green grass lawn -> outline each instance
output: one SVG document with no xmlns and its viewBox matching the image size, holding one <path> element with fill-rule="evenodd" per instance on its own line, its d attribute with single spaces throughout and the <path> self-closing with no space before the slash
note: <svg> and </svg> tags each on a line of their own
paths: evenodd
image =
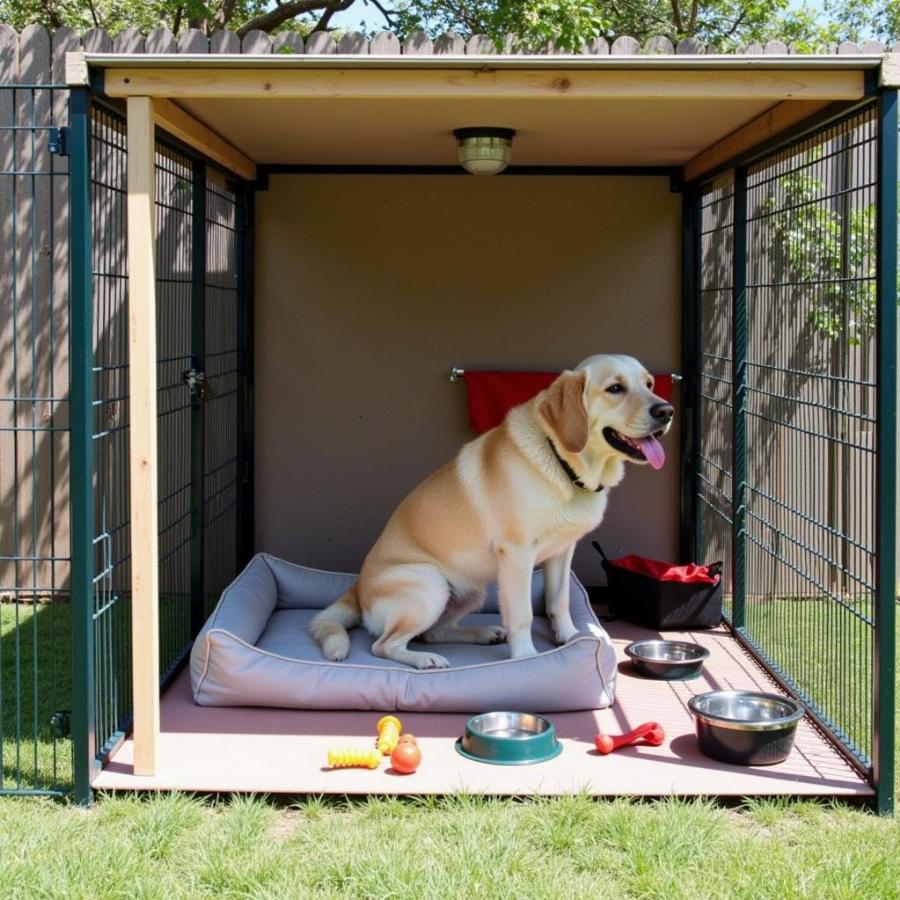
<svg viewBox="0 0 900 900">
<path fill-rule="evenodd" d="M 580 796 L 550 800 L 504 801 L 462 796 L 436 800 L 373 799 L 351 803 L 310 800 L 289 807 L 263 798 L 238 798 L 222 803 L 179 795 L 103 798 L 90 811 L 48 801 L 8 799 L 0 803 L 0 897 L 141 898 L 213 897 L 268 898 L 342 897 L 365 898 L 545 897 L 664 898 L 896 898 L 900 879 L 900 823 L 847 808 L 805 803 L 757 802 L 740 809 L 727 809 L 708 802 L 604 802 Z"/>
<path fill-rule="evenodd" d="M 216 798 L 150 794 L 137 797 L 103 795 L 90 810 L 48 799 L 0 798 L 0 897 L 359 897 L 571 897 L 592 896 L 654 898 L 867 898 L 900 896 L 900 822 L 844 805 L 778 800 L 754 801 L 734 809 L 708 801 L 605 801 L 583 797 L 525 800 L 496 800 L 462 795 L 441 799 L 372 798 L 359 801 L 310 799 L 294 804 L 276 798 Z M 15 745 L 10 727 L 35 724 L 38 738 L 20 752 L 20 774 L 42 778 L 55 767 L 63 782 L 69 777 L 67 742 L 52 742 L 45 727 L 46 713 L 68 692 L 69 650 L 61 636 L 67 612 L 18 610 L 0 606 L 3 690 L 4 771 L 8 788 Z M 773 606 L 755 612 L 757 626 L 765 630 L 784 620 L 785 611 Z M 57 654 L 49 675 L 41 664 L 39 682 L 30 681 L 36 647 L 39 660 L 46 660 L 48 646 Z M 7 702 L 17 676 L 25 689 L 20 705 Z M 794 610 L 799 628 L 808 629 L 808 610 Z M 791 652 L 789 639 L 773 645 L 778 654 Z M 13 646 L 20 656 L 19 676 L 11 662 Z"/>
<path fill-rule="evenodd" d="M 68 603 L 38 604 L 0 604 L 0 744 L 0 787 L 11 789 L 34 788 L 69 788 L 72 778 L 72 756 L 70 741 L 53 739 L 49 720 L 55 710 L 71 708 L 71 678 L 72 672 L 70 610 Z"/>
</svg>

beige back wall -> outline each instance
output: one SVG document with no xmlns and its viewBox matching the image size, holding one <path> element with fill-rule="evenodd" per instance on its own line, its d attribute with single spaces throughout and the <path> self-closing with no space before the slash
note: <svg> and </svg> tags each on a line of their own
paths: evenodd
<svg viewBox="0 0 900 900">
<path fill-rule="evenodd" d="M 472 369 L 558 370 L 597 352 L 635 354 L 654 372 L 678 372 L 680 349 L 680 195 L 670 192 L 667 177 L 522 177 L 278 175 L 257 195 L 256 262 L 256 548 L 317 567 L 355 571 L 395 506 L 412 487 L 469 439 L 464 385 L 447 380 L 453 364 Z M 677 554 L 679 491 L 678 430 L 666 439 L 669 461 L 661 472 L 630 465 L 625 482 L 611 494 L 607 518 L 597 535 L 610 555 L 631 552 L 666 558 Z M 587 584 L 604 583 L 599 560 L 586 539 L 576 557 L 575 569 Z"/>
</svg>

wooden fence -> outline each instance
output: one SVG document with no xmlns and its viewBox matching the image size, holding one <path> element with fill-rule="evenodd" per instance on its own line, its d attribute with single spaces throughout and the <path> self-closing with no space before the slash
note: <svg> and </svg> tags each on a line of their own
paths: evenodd
<svg viewBox="0 0 900 900">
<path fill-rule="evenodd" d="M 497 51 L 490 39 L 478 34 L 467 40 L 451 32 L 434 39 L 416 32 L 403 40 L 388 31 L 374 35 L 314 33 L 305 40 L 298 34 L 220 31 L 210 36 L 191 28 L 176 35 L 162 27 L 145 35 L 131 27 L 114 36 L 97 28 L 80 35 L 65 27 L 50 33 L 36 25 L 18 32 L 0 23 L 0 599 L 47 599 L 65 595 L 68 589 L 69 526 L 68 517 L 68 208 L 67 159 L 49 152 L 51 128 L 66 125 L 68 92 L 63 88 L 66 52 L 261 54 L 490 55 Z M 583 49 L 588 55 L 663 54 L 703 54 L 709 49 L 693 38 L 674 46 L 667 38 L 653 37 L 643 44 L 625 35 L 610 43 L 599 37 Z M 875 41 L 859 45 L 848 42 L 828 49 L 839 54 L 882 53 L 885 48 Z M 741 51 L 750 54 L 786 54 L 792 50 L 779 40 L 750 45 Z M 513 52 L 515 42 L 509 37 L 504 52 Z M 97 334 L 98 347 L 106 336 Z"/>
</svg>

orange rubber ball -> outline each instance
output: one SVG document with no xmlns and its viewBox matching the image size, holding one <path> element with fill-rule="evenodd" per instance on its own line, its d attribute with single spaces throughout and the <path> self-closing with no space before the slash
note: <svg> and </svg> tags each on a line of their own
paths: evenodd
<svg viewBox="0 0 900 900">
<path fill-rule="evenodd" d="M 394 770 L 401 774 L 411 774 L 416 771 L 421 761 L 421 751 L 416 743 L 408 741 L 404 741 L 397 744 L 391 755 L 391 764 Z"/>
</svg>

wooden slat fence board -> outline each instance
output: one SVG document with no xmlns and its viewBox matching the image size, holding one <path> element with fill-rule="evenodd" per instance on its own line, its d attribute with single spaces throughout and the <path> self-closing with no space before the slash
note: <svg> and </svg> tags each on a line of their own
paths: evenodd
<svg viewBox="0 0 900 900">
<path fill-rule="evenodd" d="M 209 53 L 209 40 L 203 31 L 196 29 L 186 29 L 177 37 L 177 49 L 178 53 L 189 54 L 202 54 Z"/>
<path fill-rule="evenodd" d="M 36 432 L 34 441 L 0 431 L 0 516 L 17 526 L 0 530 L 0 556 L 9 556 L 17 539 L 17 554 L 62 557 L 68 553 L 68 479 L 63 476 L 68 458 L 68 402 L 68 184 L 64 177 L 45 178 L 37 174 L 33 191 L 24 191 L 24 176 L 3 176 L 0 185 L 0 253 L 16 265 L 0 265 L 0 396 L 37 396 L 37 402 L 0 403 L 0 424 L 50 425 L 62 431 Z M 272 53 L 416 55 L 482 55 L 517 52 L 515 40 L 509 35 L 499 50 L 487 36 L 477 34 L 468 40 L 449 32 L 433 39 L 421 31 L 408 35 L 402 43 L 394 32 L 380 32 L 369 40 L 359 32 L 313 34 L 307 42 L 296 32 L 283 32 L 273 37 L 257 30 L 240 37 L 234 31 L 222 30 L 208 36 L 198 29 L 184 29 L 177 38 L 164 26 L 143 35 L 137 28 L 127 28 L 113 36 L 101 28 L 92 28 L 80 36 L 66 27 L 51 34 L 34 25 L 17 34 L 10 26 L 0 24 L 0 83 L 63 83 L 65 52 L 81 49 L 91 52 L 154 53 Z M 66 121 L 68 91 L 60 90 L 26 97 L 26 91 L 0 91 L 0 124 L 62 125 Z M 34 172 L 65 176 L 68 160 L 44 152 L 45 137 L 28 138 L 0 132 L 0 172 L 35 164 Z M 611 44 L 600 36 L 582 48 L 585 55 L 631 54 L 678 55 L 707 53 L 707 46 L 696 38 L 683 39 L 675 48 L 667 37 L 651 37 L 642 45 L 631 36 L 620 36 Z M 14 583 L 61 589 L 67 585 L 68 565 L 65 561 L 52 566 L 45 564 L 11 566 L 0 563 L 0 590 Z M 844 42 L 830 50 L 841 55 L 885 52 L 882 42 Z M 743 53 L 777 55 L 793 52 L 786 42 L 773 40 L 765 44 L 750 43 Z M 109 236 L 106 251 L 113 260 L 122 261 L 125 251 L 124 234 Z M 34 354 L 13 356 L 15 342 L 34 347 Z M 31 549 L 20 543 L 26 531 L 36 533 Z M 98 351 L 106 338 L 99 335 Z"/>
<path fill-rule="evenodd" d="M 648 39 L 644 47 L 643 52 L 648 55 L 672 55 L 674 52 L 674 47 L 672 43 L 668 38 L 661 36 L 656 36 Z"/>
<path fill-rule="evenodd" d="M 305 53 L 311 55 L 333 54 L 337 52 L 337 45 L 334 38 L 330 33 L 324 32 L 316 32 L 308 36 L 305 42 Z"/>
<path fill-rule="evenodd" d="M 301 54 L 304 52 L 304 43 L 302 37 L 298 34 L 294 32 L 283 32 L 276 35 L 273 40 L 272 53 L 288 54 L 286 53 Z"/>
<path fill-rule="evenodd" d="M 486 35 L 478 34 L 472 36 L 466 44 L 466 55 L 488 55 L 496 52 L 496 48 L 492 39 Z"/>
<path fill-rule="evenodd" d="M 369 46 L 369 53 L 373 55 L 391 55 L 400 53 L 400 42 L 396 35 L 390 32 L 379 32 L 372 37 Z M 308 43 L 307 52 L 310 52 Z"/>
<path fill-rule="evenodd" d="M 402 48 L 403 55 L 433 55 L 434 51 L 433 43 L 426 33 L 419 31 L 409 35 L 403 43 Z"/>
<path fill-rule="evenodd" d="M 436 55 L 460 55 L 465 54 L 466 44 L 463 38 L 459 35 L 453 32 L 447 32 L 436 39 L 434 43 L 434 51 Z"/>
<path fill-rule="evenodd" d="M 124 29 L 116 35 L 113 41 L 113 48 L 115 53 L 143 53 L 145 46 L 145 37 L 138 28 L 132 27 Z"/>
<path fill-rule="evenodd" d="M 100 53 L 108 53 L 113 51 L 113 42 L 111 38 L 103 28 L 95 28 L 87 31 L 82 38 L 83 49 L 87 52 Z"/>
<path fill-rule="evenodd" d="M 16 395 L 14 356 L 16 335 L 14 327 L 14 267 L 7 262 L 15 258 L 15 177 L 8 173 L 15 172 L 16 150 L 14 132 L 5 129 L 15 124 L 15 91 L 0 90 L 0 174 L 0 205 L 0 287 L 0 397 L 12 398 Z M 18 517 L 16 491 L 16 435 L 9 429 L 15 425 L 17 404 L 6 400 L 0 402 L 0 520 L 4 525 L 0 530 L 0 556 L 11 557 L 22 554 L 24 548 L 19 545 L 17 527 Z M 17 32 L 9 26 L 0 24 L 0 85 L 18 82 L 18 58 L 19 44 Z M 0 592 L 10 591 L 20 583 L 18 568 L 14 563 L 0 561 Z M 9 526 L 16 522 L 16 528 Z"/>
<path fill-rule="evenodd" d="M 210 36 L 210 53 L 215 54 L 237 54 L 241 52 L 241 40 L 234 31 L 220 30 Z"/>
<path fill-rule="evenodd" d="M 365 55 L 369 53 L 369 43 L 365 36 L 361 32 L 351 31 L 343 34 L 338 43 L 338 52 L 341 54 L 358 54 Z"/>
<path fill-rule="evenodd" d="M 621 36 L 616 38 L 611 47 L 610 51 L 612 55 L 632 55 L 639 54 L 641 50 L 641 45 L 635 38 L 628 36 Z"/>
<path fill-rule="evenodd" d="M 147 37 L 145 44 L 145 52 L 157 54 L 168 53 L 175 53 L 177 50 L 177 44 L 174 36 L 171 31 L 164 27 L 160 27 L 150 32 Z"/>
<path fill-rule="evenodd" d="M 270 54 L 272 51 L 272 39 L 267 33 L 257 30 L 252 30 L 245 35 L 241 42 L 241 52 L 244 54 Z"/>
</svg>

